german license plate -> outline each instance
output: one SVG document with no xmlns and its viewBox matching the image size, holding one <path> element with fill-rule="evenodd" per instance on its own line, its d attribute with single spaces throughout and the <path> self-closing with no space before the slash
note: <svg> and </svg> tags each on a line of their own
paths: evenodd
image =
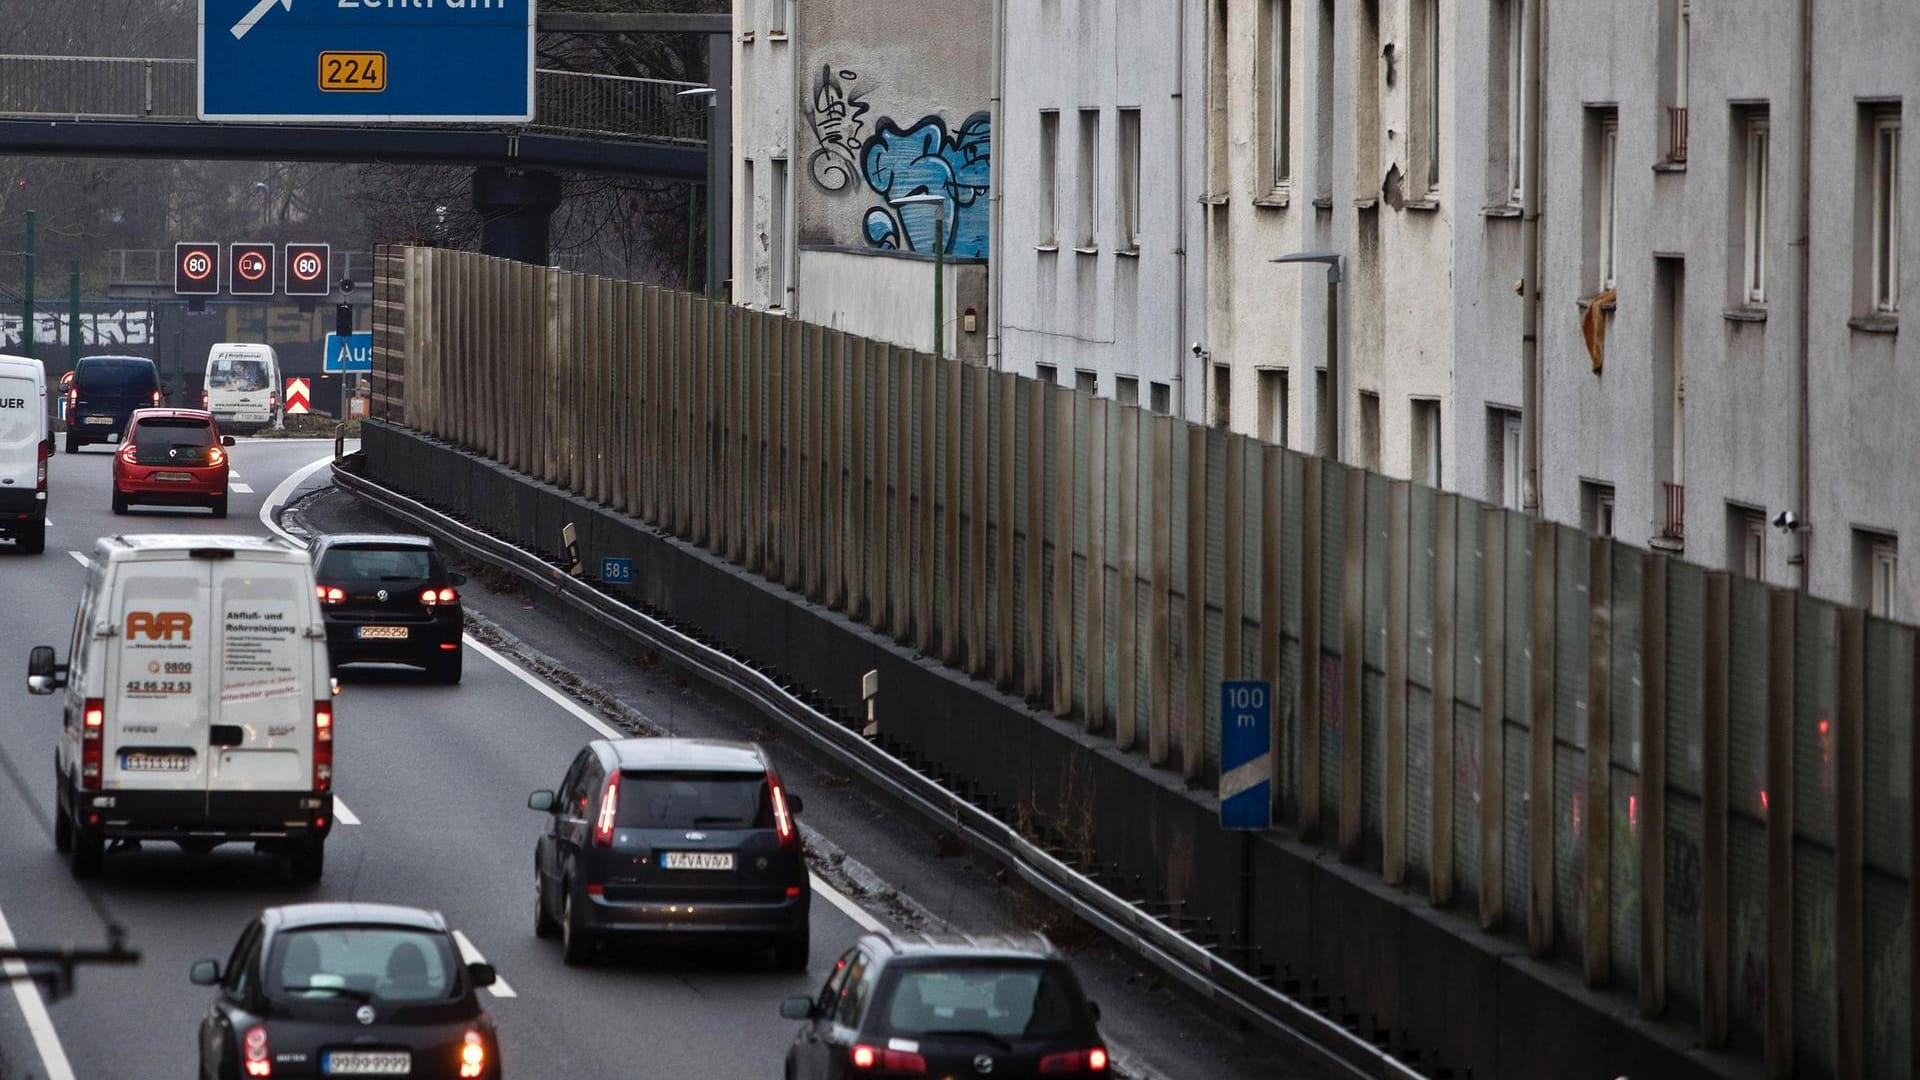
<svg viewBox="0 0 1920 1080">
<path fill-rule="evenodd" d="M 119 757 L 119 764 L 122 771 L 135 772 L 182 772 L 191 770 L 193 758 L 191 754 L 177 753 L 124 752 Z"/>
<path fill-rule="evenodd" d="M 663 854 L 663 865 L 666 870 L 694 870 L 729 871 L 734 869 L 734 855 L 729 852 L 668 852 Z"/>
<path fill-rule="evenodd" d="M 87 416 L 84 422 L 89 425 L 96 425 L 109 426 L 114 422 L 112 416 Z"/>
<path fill-rule="evenodd" d="M 322 1073 L 329 1075 L 390 1076 L 408 1075 L 411 1070 L 410 1051 L 334 1051 L 321 1054 Z"/>
<path fill-rule="evenodd" d="M 406 639 L 409 635 L 409 628 L 404 626 L 360 626 L 356 632 L 359 639 Z"/>
<path fill-rule="evenodd" d="M 192 480 L 191 474 L 180 472 L 155 472 L 152 477 L 157 481 L 188 482 Z"/>
</svg>

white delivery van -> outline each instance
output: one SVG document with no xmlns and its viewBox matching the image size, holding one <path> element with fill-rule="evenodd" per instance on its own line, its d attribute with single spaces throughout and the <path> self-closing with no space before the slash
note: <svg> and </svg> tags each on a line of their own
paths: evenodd
<svg viewBox="0 0 1920 1080">
<path fill-rule="evenodd" d="M 246 343 L 219 343 L 211 347 L 205 372 L 203 405 L 213 413 L 222 432 L 228 434 L 253 433 L 265 428 L 281 426 L 281 374 L 275 350 L 269 345 Z"/>
<path fill-rule="evenodd" d="M 37 554 L 44 552 L 47 505 L 47 468 L 53 445 L 50 426 L 46 380 L 43 364 L 35 359 L 0 355 L 0 536 L 10 537 L 22 553 Z"/>
<path fill-rule="evenodd" d="M 75 620 L 66 664 L 58 664 L 52 647 L 36 647 L 29 657 L 29 691 L 39 695 L 66 689 L 62 737 L 57 745 L 56 844 L 81 878 L 98 874 L 107 840 L 167 840 L 197 854 L 229 840 L 247 842 L 289 860 L 297 877 L 316 881 L 322 873 L 325 838 L 331 830 L 334 717 L 325 633 L 307 553 L 278 539 L 189 535 L 103 537 L 95 545 Z"/>
</svg>

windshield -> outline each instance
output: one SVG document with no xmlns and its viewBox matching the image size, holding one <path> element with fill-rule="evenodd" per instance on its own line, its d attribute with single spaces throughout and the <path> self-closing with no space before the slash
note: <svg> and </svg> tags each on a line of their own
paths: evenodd
<svg viewBox="0 0 1920 1080">
<path fill-rule="evenodd" d="M 453 990 L 454 957 L 443 935 L 413 929 L 378 927 L 329 927 L 292 931 L 279 936 L 267 967 L 265 982 L 269 996 L 284 1000 L 383 1000 L 391 1002 L 419 1002 L 443 999 Z"/>
<path fill-rule="evenodd" d="M 1074 989 L 1062 972 L 1048 966 L 1000 966 L 906 970 L 896 984 L 887 1016 L 889 1033 L 926 1035 L 950 1032 L 976 1033 L 1003 1039 L 1057 1037 L 1073 1032 L 1076 1014 Z"/>
<path fill-rule="evenodd" d="M 74 384 L 84 390 L 126 393 L 146 392 L 155 386 L 155 370 L 150 362 L 136 359 L 114 360 L 91 359 L 82 361 L 76 368 Z"/>
<path fill-rule="evenodd" d="M 773 826 L 772 811 L 764 773 L 657 772 L 625 772 L 622 777 L 618 806 L 617 824 L 624 827 L 660 829 L 717 828 L 769 828 Z"/>
<path fill-rule="evenodd" d="M 220 356 L 211 361 L 206 378 L 206 387 L 210 390 L 226 390 L 238 392 L 257 392 L 269 389 L 269 370 L 264 358 Z"/>
<path fill-rule="evenodd" d="M 330 548 L 322 558 L 316 574 L 321 579 L 334 582 L 423 581 L 433 577 L 435 568 L 431 552 L 421 547 L 394 547 L 354 546 Z"/>
</svg>

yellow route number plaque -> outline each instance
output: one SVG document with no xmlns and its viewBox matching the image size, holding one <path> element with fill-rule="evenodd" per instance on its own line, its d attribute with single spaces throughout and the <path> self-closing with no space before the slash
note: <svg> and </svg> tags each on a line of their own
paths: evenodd
<svg viewBox="0 0 1920 1080">
<path fill-rule="evenodd" d="M 387 88 L 387 60 L 383 52 L 345 51 L 327 51 L 319 54 L 319 90 L 334 92 L 381 92 Z"/>
</svg>

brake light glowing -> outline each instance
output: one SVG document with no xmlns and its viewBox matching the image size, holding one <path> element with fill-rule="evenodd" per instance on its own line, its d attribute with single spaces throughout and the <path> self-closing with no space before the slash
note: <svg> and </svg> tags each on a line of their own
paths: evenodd
<svg viewBox="0 0 1920 1080">
<path fill-rule="evenodd" d="M 784 848 L 794 846 L 797 842 L 794 824 L 785 799 L 783 787 L 777 775 L 770 773 L 768 779 L 775 822 L 780 846 Z"/>
<path fill-rule="evenodd" d="M 486 1050 L 483 1038 L 477 1030 L 470 1029 L 464 1034 L 460 1057 L 460 1066 L 459 1075 L 463 1078 L 476 1078 L 482 1076 L 486 1061 Z"/>
<path fill-rule="evenodd" d="M 316 585 L 315 590 L 316 599 L 328 604 L 337 604 L 343 602 L 345 595 L 341 588 Z"/>
<path fill-rule="evenodd" d="M 217 447 L 212 447 L 209 452 L 208 463 L 211 466 L 219 466 L 225 462 L 226 456 L 221 448 Z"/>
<path fill-rule="evenodd" d="M 86 698 L 83 704 L 83 721 L 81 767 L 81 785 L 83 789 L 96 789 L 100 786 L 102 775 L 102 740 L 104 724 L 104 698 Z"/>
<path fill-rule="evenodd" d="M 593 839 L 595 846 L 604 847 L 611 846 L 616 819 L 621 775 L 617 770 L 608 775 L 602 797 L 600 809 L 595 821 Z"/>
<path fill-rule="evenodd" d="M 919 1054 L 893 1049 L 880 1049 L 863 1044 L 854 1046 L 852 1053 L 852 1062 L 855 1068 L 864 1070 L 878 1068 L 882 1071 L 892 1073 L 925 1073 L 927 1068 L 926 1060 Z"/>
<path fill-rule="evenodd" d="M 160 389 L 154 389 L 150 394 L 152 406 L 158 407 L 161 403 L 162 397 Z"/>
<path fill-rule="evenodd" d="M 1088 1066 L 1091 1071 L 1106 1071 L 1108 1064 L 1108 1056 L 1104 1048 L 1095 1047 L 1088 1052 Z"/>
<path fill-rule="evenodd" d="M 877 1057 L 876 1051 L 871 1046 L 863 1045 L 856 1045 L 852 1051 L 852 1063 L 856 1068 L 865 1069 L 870 1069 L 874 1067 Z"/>
<path fill-rule="evenodd" d="M 130 442 L 120 450 L 119 455 L 120 459 L 129 464 L 135 463 L 137 451 L 137 447 L 131 442 Z"/>
<path fill-rule="evenodd" d="M 458 600 L 458 593 L 453 588 L 442 588 L 437 590 L 430 588 L 421 591 L 421 602 L 428 605 L 433 605 L 437 603 L 451 603 Z"/>
<path fill-rule="evenodd" d="M 201 396 L 203 409 L 208 407 L 210 403 L 210 393 L 204 389 Z"/>
<path fill-rule="evenodd" d="M 1108 1054 L 1103 1047 L 1095 1047 L 1089 1050 L 1073 1051 L 1048 1055 L 1041 1059 L 1039 1072 L 1044 1075 L 1092 1073 L 1106 1073 L 1108 1069 Z"/>
<path fill-rule="evenodd" d="M 314 702 L 313 791 L 325 791 L 330 789 L 333 763 L 333 716 L 330 700 Z"/>
<path fill-rule="evenodd" d="M 70 414 L 73 409 L 77 407 L 78 396 L 78 392 L 76 388 L 70 386 L 67 392 L 67 399 Z M 68 416 L 71 423 L 77 423 L 77 417 Z"/>
<path fill-rule="evenodd" d="M 267 1032 L 263 1026 L 256 1026 L 248 1030 L 243 1040 L 243 1055 L 246 1074 L 251 1077 L 270 1077 L 272 1073 L 272 1064 L 268 1044 Z"/>
</svg>

